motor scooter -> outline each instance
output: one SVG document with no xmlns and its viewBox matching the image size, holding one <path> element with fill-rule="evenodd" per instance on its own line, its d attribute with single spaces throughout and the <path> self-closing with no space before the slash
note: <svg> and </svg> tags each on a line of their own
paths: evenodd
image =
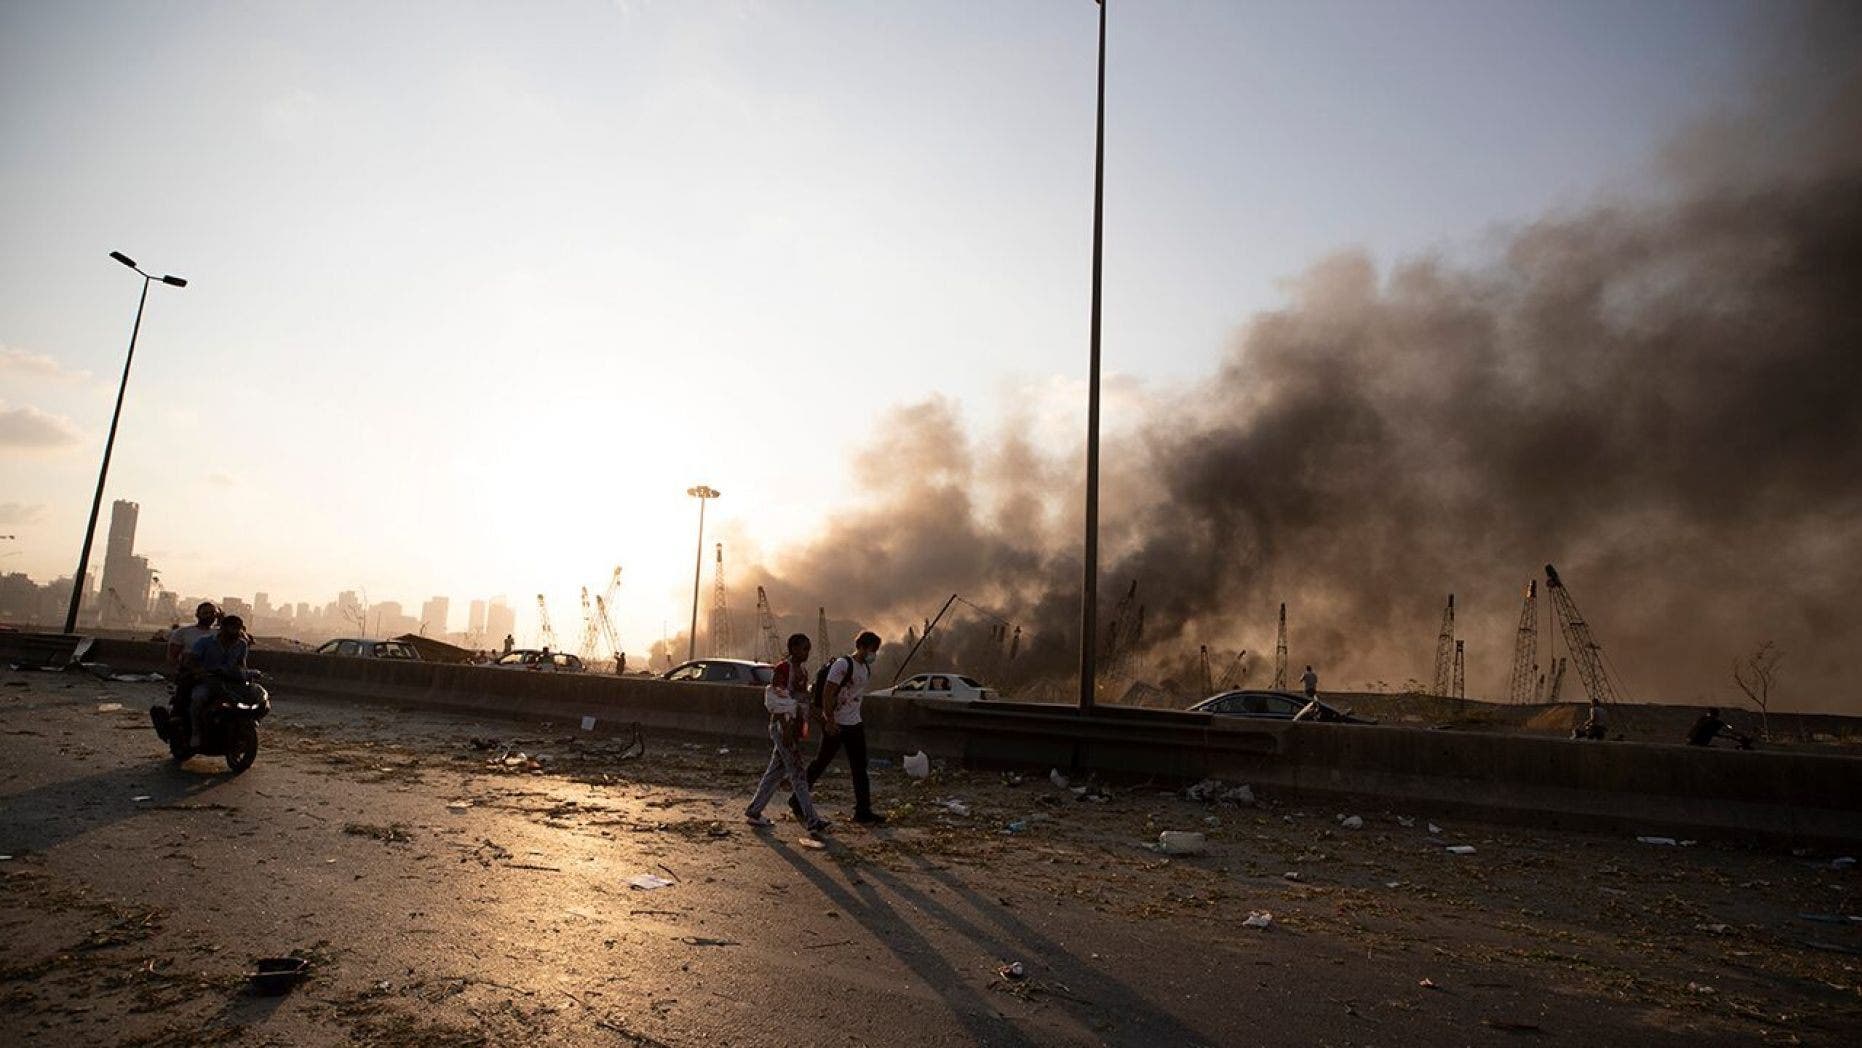
<svg viewBox="0 0 1862 1048">
<path fill-rule="evenodd" d="M 222 756 L 231 772 L 241 773 L 255 761 L 260 746 L 256 724 L 271 710 L 269 692 L 260 682 L 265 676 L 257 670 L 247 670 L 243 684 L 215 679 L 206 682 L 213 692 L 204 710 L 200 748 L 191 746 L 189 689 L 178 688 L 167 706 L 159 705 L 150 707 L 150 716 L 157 733 L 168 745 L 177 763 L 196 755 Z"/>
</svg>

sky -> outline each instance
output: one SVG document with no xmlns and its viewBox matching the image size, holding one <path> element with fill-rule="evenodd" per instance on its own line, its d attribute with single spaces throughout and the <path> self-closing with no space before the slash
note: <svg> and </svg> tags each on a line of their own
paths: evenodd
<svg viewBox="0 0 1862 1048">
<path fill-rule="evenodd" d="M 1056 448 L 1079 442 L 1083 426 L 1091 236 L 1095 7 L 1085 0 L 917 3 L 42 3 L 0 6 L 0 535 L 0 568 L 47 580 L 73 570 L 139 288 L 110 250 L 191 283 L 151 290 L 106 495 L 142 504 L 140 542 L 169 589 L 324 604 L 345 588 L 409 606 L 445 593 L 461 629 L 467 599 L 503 593 L 523 611 L 544 591 L 565 621 L 581 584 L 600 590 L 615 563 L 626 570 L 617 616 L 624 639 L 640 648 L 689 614 L 695 511 L 689 485 L 719 487 L 708 524 L 736 564 L 777 555 L 863 500 L 852 459 L 943 397 L 980 434 L 1013 417 Z M 1777 5 L 1714 2 L 1185 3 L 1114 3 L 1107 63 L 1104 348 L 1110 432 L 1120 429 L 1122 398 L 1192 397 L 1251 315 L 1285 301 L 1288 280 L 1328 253 L 1360 247 L 1383 266 L 1426 255 L 1477 258 L 1524 222 L 1660 191 L 1660 150 L 1679 130 L 1734 103 L 1753 65 L 1753 27 Z"/>
</svg>

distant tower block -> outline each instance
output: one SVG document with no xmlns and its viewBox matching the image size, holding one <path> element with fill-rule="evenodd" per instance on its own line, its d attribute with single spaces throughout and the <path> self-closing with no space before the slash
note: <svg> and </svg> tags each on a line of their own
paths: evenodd
<svg viewBox="0 0 1862 1048">
<path fill-rule="evenodd" d="M 1536 603 L 1537 587 L 1536 580 L 1528 580 L 1524 602 L 1516 633 L 1516 642 L 1508 695 L 1509 701 L 1516 704 L 1530 703 L 1536 699 L 1537 661 L 1537 612 Z"/>
<path fill-rule="evenodd" d="M 711 613 L 710 632 L 712 652 L 713 657 L 730 657 L 735 650 L 725 586 L 722 544 L 717 542 L 715 550 L 714 597 Z"/>
<path fill-rule="evenodd" d="M 1288 658 L 1286 607 L 1284 602 L 1279 605 L 1278 629 L 1275 653 L 1275 666 L 1272 687 L 1276 690 L 1285 690 L 1287 686 L 1287 656 Z"/>
<path fill-rule="evenodd" d="M 1448 597 L 1438 634 L 1431 694 L 1438 696 L 1447 696 L 1451 695 L 1454 650 L 1455 616 L 1454 594 L 1450 593 Z"/>
<path fill-rule="evenodd" d="M 1465 699 L 1465 668 L 1464 641 L 1456 640 L 1454 644 L 1452 691 L 1453 697 L 1457 699 Z"/>
</svg>

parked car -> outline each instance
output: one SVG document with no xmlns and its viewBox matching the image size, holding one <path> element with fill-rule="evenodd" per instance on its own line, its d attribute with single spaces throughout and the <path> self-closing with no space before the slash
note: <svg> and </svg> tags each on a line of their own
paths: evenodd
<svg viewBox="0 0 1862 1048">
<path fill-rule="evenodd" d="M 1291 692 L 1267 690 L 1241 690 L 1217 695 L 1191 706 L 1188 711 L 1257 719 L 1292 721 L 1310 702 L 1304 695 Z M 1310 700 L 1316 707 L 1316 715 L 1302 719 L 1320 722 L 1374 724 L 1375 720 L 1355 715 L 1349 710 L 1340 710 L 1318 700 Z"/>
<path fill-rule="evenodd" d="M 407 644 L 397 641 L 378 641 L 355 638 L 340 638 L 329 641 L 315 649 L 315 654 L 411 661 L 421 661 L 418 653 Z"/>
<path fill-rule="evenodd" d="M 578 656 L 559 652 L 547 652 L 536 649 L 515 649 L 490 663 L 491 668 L 540 672 L 573 673 L 584 672 L 584 665 Z"/>
<path fill-rule="evenodd" d="M 1001 698 L 996 691 L 969 677 L 948 671 L 917 674 L 891 687 L 867 693 L 867 697 L 877 698 L 890 697 L 950 699 L 980 701 L 992 701 Z"/>
<path fill-rule="evenodd" d="M 669 681 L 766 686 L 774 677 L 774 668 L 771 664 L 737 659 L 712 658 L 689 661 L 673 668 L 663 675 L 662 679 Z"/>
</svg>

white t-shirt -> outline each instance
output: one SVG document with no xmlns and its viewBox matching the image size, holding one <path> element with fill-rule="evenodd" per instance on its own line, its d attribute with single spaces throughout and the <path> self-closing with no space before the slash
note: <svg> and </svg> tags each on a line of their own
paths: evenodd
<svg viewBox="0 0 1862 1048">
<path fill-rule="evenodd" d="M 1316 687 L 1318 680 L 1318 676 L 1314 671 L 1308 670 L 1302 677 L 1302 682 L 1307 693 L 1312 694 L 1316 693 Z"/>
<path fill-rule="evenodd" d="M 178 644 L 183 655 L 192 650 L 195 643 L 200 639 L 215 634 L 213 629 L 203 628 L 197 625 L 180 627 L 170 631 L 168 641 L 171 646 Z"/>
<path fill-rule="evenodd" d="M 867 665 L 850 657 L 836 657 L 830 666 L 826 680 L 840 686 L 835 697 L 834 717 L 837 724 L 844 726 L 857 725 L 861 723 L 860 707 L 863 694 L 870 681 L 870 670 Z"/>
</svg>

